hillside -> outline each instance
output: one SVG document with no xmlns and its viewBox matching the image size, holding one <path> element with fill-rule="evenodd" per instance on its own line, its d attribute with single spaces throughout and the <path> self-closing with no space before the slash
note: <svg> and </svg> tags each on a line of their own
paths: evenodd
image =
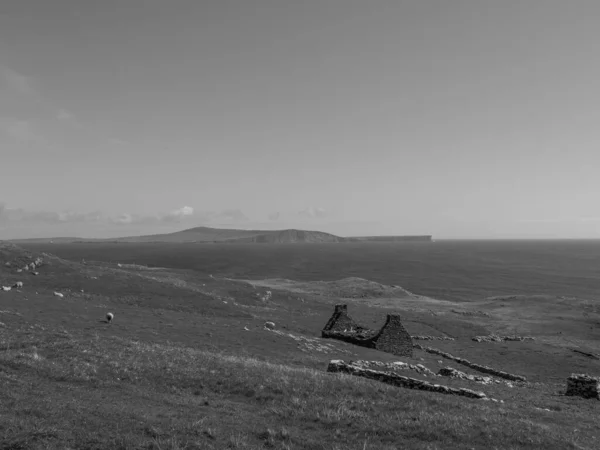
<svg viewBox="0 0 600 450">
<path fill-rule="evenodd" d="M 0 242 L 0 285 L 13 288 L 0 291 L 0 449 L 163 449 L 316 450 L 415 449 L 598 449 L 597 415 L 600 402 L 564 395 L 566 379 L 571 373 L 598 373 L 598 331 L 587 326 L 599 320 L 586 301 L 512 296 L 458 304 L 416 295 L 400 287 L 353 276 L 326 282 L 300 282 L 289 279 L 231 279 L 213 270 L 143 266 L 142 245 L 121 246 L 130 257 L 115 256 L 111 262 L 96 262 L 104 246 L 88 245 L 85 258 L 64 259 L 51 254 Z M 381 327 L 388 312 L 398 312 L 415 343 L 413 356 L 400 357 L 321 336 L 321 330 L 331 316 L 335 303 L 347 303 L 351 317 L 372 330 Z M 327 371 L 331 361 L 375 361 L 375 366 L 397 361 L 396 371 L 416 383 L 429 382 L 439 386 L 435 393 Z M 527 378 L 526 382 L 493 377 L 451 359 L 453 355 Z M 536 339 L 520 342 L 475 341 L 473 337 L 507 332 L 531 335 Z M 265 246 L 239 247 L 229 264 L 257 265 L 253 255 Z M 485 394 L 486 400 L 446 394 L 438 389 L 467 389 Z M 167 264 L 174 254 L 180 260 L 181 250 L 147 246 Z M 462 377 L 441 374 L 448 368 L 462 371 Z M 35 272 L 23 268 L 35 260 Z M 108 311 L 115 315 L 110 324 L 105 318 Z M 430 353 L 428 346 L 446 353 Z M 140 264 L 122 263 L 139 259 Z"/>
<path fill-rule="evenodd" d="M 358 237 L 346 238 L 323 232 L 293 229 L 279 230 L 255 230 L 221 229 L 206 227 L 196 227 L 173 233 L 125 237 L 106 239 L 92 239 L 59 237 L 61 238 L 43 238 L 12 240 L 13 243 L 88 243 L 93 242 L 146 243 L 268 243 L 272 244 L 295 243 L 327 243 L 383 241 L 387 242 L 410 241 L 431 241 L 431 236 L 390 236 Z"/>
</svg>

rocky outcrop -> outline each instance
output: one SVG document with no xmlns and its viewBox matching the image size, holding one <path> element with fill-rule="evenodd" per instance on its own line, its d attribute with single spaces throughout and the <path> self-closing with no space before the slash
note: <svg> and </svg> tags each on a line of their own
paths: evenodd
<svg viewBox="0 0 600 450">
<path fill-rule="evenodd" d="M 531 341 L 536 339 L 529 336 L 519 336 L 515 335 L 501 336 L 495 335 L 491 335 L 481 336 L 476 336 L 472 338 L 473 341 L 478 342 L 493 342 L 514 341 Z"/>
<path fill-rule="evenodd" d="M 359 325 L 347 314 L 347 305 L 343 304 L 339 304 L 335 306 L 334 313 L 325 326 L 322 331 L 322 337 L 340 340 L 346 342 L 356 345 L 368 348 L 372 348 L 399 356 L 412 357 L 413 351 L 413 346 L 411 337 L 402 325 L 400 316 L 397 314 L 388 314 L 385 324 L 378 332 Z"/>
<path fill-rule="evenodd" d="M 567 387 L 565 395 L 570 396 L 577 396 L 589 399 L 591 398 L 600 400 L 600 377 L 594 377 L 584 374 L 572 374 L 567 380 Z"/>
<path fill-rule="evenodd" d="M 360 367 L 355 365 L 346 363 L 341 360 L 331 360 L 326 371 L 331 372 L 343 373 L 375 380 L 388 384 L 400 387 L 461 396 L 478 399 L 488 399 L 485 393 L 463 388 L 453 388 L 399 375 L 391 372 L 378 371 Z"/>
<path fill-rule="evenodd" d="M 414 344 L 414 347 L 432 354 L 439 355 L 463 365 L 469 367 L 482 373 L 485 373 L 513 381 L 526 381 L 526 378 L 522 376 L 512 374 L 474 363 L 462 358 L 454 356 L 450 354 L 437 349 L 422 346 L 418 344 Z"/>
</svg>

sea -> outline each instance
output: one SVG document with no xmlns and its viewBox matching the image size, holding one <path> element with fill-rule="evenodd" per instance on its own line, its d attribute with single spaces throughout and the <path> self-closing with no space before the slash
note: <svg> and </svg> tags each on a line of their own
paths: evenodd
<svg viewBox="0 0 600 450">
<path fill-rule="evenodd" d="M 515 295 L 547 295 L 578 298 L 592 301 L 600 298 L 600 240 L 436 240 L 432 242 L 402 243 L 257 244 L 166 244 L 162 243 L 142 244 L 115 243 L 37 244 L 22 244 L 30 250 L 52 253 L 65 259 L 129 263 L 192 270 L 200 273 L 242 279 L 282 278 L 303 281 L 336 280 L 348 277 L 357 277 L 390 285 L 399 285 L 416 294 L 454 301 L 474 301 L 494 296 Z"/>
</svg>

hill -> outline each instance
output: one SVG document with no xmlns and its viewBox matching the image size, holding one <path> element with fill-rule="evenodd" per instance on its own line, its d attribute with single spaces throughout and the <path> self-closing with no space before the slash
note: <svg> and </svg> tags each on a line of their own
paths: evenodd
<svg viewBox="0 0 600 450">
<path fill-rule="evenodd" d="M 273 244 L 296 243 L 331 243 L 354 242 L 387 241 L 431 241 L 431 236 L 385 236 L 346 238 L 323 232 L 293 229 L 279 230 L 256 230 L 222 229 L 207 227 L 196 227 L 172 233 L 125 237 L 106 239 L 66 238 L 68 237 L 42 239 L 44 238 L 12 240 L 13 243 L 91 243 L 95 242 L 136 243 L 268 243 Z"/>
</svg>

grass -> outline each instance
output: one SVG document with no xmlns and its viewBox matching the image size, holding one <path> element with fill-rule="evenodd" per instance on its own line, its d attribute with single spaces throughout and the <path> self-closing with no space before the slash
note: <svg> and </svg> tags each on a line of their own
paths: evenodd
<svg viewBox="0 0 600 450">
<path fill-rule="evenodd" d="M 594 447 L 597 424 L 589 410 L 565 410 L 560 416 L 511 403 L 500 404 L 400 389 L 353 377 L 179 346 L 143 343 L 114 337 L 90 336 L 27 329 L 3 334 L 0 342 L 1 412 L 3 418 L 0 427 L 3 449 L 73 448 L 82 449 L 168 449 L 223 448 L 246 449 L 271 448 L 292 449 L 385 449 L 400 448 L 433 449 L 462 448 L 515 449 L 540 448 L 573 449 Z"/>
<path fill-rule="evenodd" d="M 399 310 L 410 334 L 451 335 L 457 340 L 422 342 L 468 360 L 527 377 L 528 383 L 480 385 L 466 380 L 426 377 L 409 370 L 405 375 L 445 385 L 482 391 L 504 404 L 398 388 L 370 380 L 325 372 L 330 359 L 396 361 L 398 357 L 320 337 L 320 330 L 330 316 L 339 286 L 298 292 L 222 279 L 222 275 L 266 273 L 266 279 L 287 275 L 292 279 L 340 279 L 353 275 L 407 287 L 388 275 L 401 267 L 417 263 L 417 247 L 365 245 L 362 257 L 340 252 L 326 245 L 289 247 L 229 245 L 218 255 L 219 246 L 97 245 L 54 246 L 53 252 L 73 258 L 72 262 L 49 257 L 37 276 L 24 275 L 4 266 L 4 260 L 32 257 L 15 248 L 6 250 L 0 243 L 0 279 L 5 285 L 23 279 L 23 289 L 0 294 L 0 449 L 327 449 L 599 449 L 598 401 L 563 396 L 567 377 L 572 371 L 599 374 L 600 362 L 572 351 L 573 342 L 583 342 L 597 353 L 598 330 L 590 328 L 598 319 L 593 298 L 584 304 L 528 295 L 539 290 L 521 291 L 523 298 L 488 302 L 437 303 L 403 297 L 347 299 L 350 315 L 362 324 L 377 329 L 391 310 Z M 504 252 L 493 253 L 472 247 L 462 248 L 454 260 L 433 255 L 433 247 L 421 247 L 420 264 L 437 264 L 442 287 L 470 274 L 486 274 L 463 289 L 503 296 L 506 278 L 488 283 Z M 564 264 L 574 267 L 591 256 L 588 249 L 565 263 L 532 264 L 512 290 L 546 278 Z M 470 337 L 515 327 L 537 338 L 531 342 L 475 343 Z M 411 364 L 422 364 L 434 371 L 449 365 L 471 374 L 477 372 L 418 350 L 413 358 L 401 358 Z M 116 265 L 90 262 L 110 258 L 113 262 L 176 266 L 167 270 L 116 269 Z M 588 270 L 578 277 L 567 271 L 566 296 Z M 545 252 L 538 250 L 519 258 L 532 262 Z M 276 333 L 262 328 L 266 320 L 276 322 Z M 485 315 L 460 315 L 451 311 L 484 311 Z M 112 324 L 102 321 L 107 311 L 116 313 Z M 259 299 L 268 288 L 274 294 L 267 302 Z M 52 296 L 54 289 L 65 293 L 64 299 Z M 395 267 L 384 268 L 395 257 Z M 88 265 L 77 263 L 84 256 Z M 592 284 L 576 292 L 583 294 Z"/>
</svg>

